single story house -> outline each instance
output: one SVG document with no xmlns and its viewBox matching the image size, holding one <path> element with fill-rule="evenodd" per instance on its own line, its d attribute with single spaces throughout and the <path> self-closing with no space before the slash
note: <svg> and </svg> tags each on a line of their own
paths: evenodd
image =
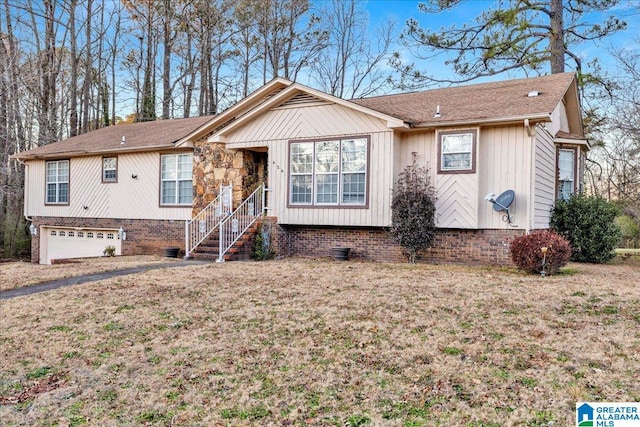
<svg viewBox="0 0 640 427">
<path fill-rule="evenodd" d="M 576 76 L 571 73 L 349 100 L 345 100 L 278 77 L 219 115 L 112 126 L 14 155 L 26 165 L 24 214 L 32 224 L 32 261 L 49 264 L 54 259 L 101 255 L 106 246 L 114 246 L 116 254 L 158 254 L 166 246 L 177 246 L 191 255 L 202 238 L 223 227 L 218 225 L 242 204 L 243 209 L 226 228 L 228 233 L 241 236 L 243 218 L 265 212 L 275 250 L 281 255 L 328 256 L 333 246 L 351 247 L 351 257 L 374 260 L 403 260 L 402 250 L 389 236 L 392 190 L 399 174 L 417 156 L 418 163 L 430 165 L 431 182 L 436 190 L 437 235 L 434 246 L 424 254 L 432 262 L 509 263 L 508 245 L 513 238 L 531 230 L 548 228 L 554 201 L 581 190 L 588 142 L 584 136 Z M 498 212 L 502 199 L 485 195 L 508 191 L 509 212 Z M 264 182 L 265 191 L 242 203 Z"/>
</svg>

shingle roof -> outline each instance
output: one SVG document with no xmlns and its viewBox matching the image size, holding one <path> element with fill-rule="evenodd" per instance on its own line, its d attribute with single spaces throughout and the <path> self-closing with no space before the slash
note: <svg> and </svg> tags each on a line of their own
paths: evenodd
<svg viewBox="0 0 640 427">
<path fill-rule="evenodd" d="M 350 100 L 352 102 L 403 120 L 416 126 L 436 126 L 441 123 L 481 121 L 534 116 L 542 116 L 550 114 L 562 99 L 575 77 L 574 73 L 563 73 L 544 76 L 429 90 L 425 91 Z M 434 118 L 438 106 L 440 106 L 440 118 Z M 538 92 L 538 96 L 527 96 L 531 92 Z"/>
<path fill-rule="evenodd" d="M 116 125 L 103 128 L 58 142 L 46 145 L 24 152 L 16 154 L 14 157 L 21 159 L 82 156 L 94 153 L 114 153 L 132 151 L 139 151 L 163 149 L 170 149 L 174 147 L 174 143 L 211 120 L 215 116 L 204 116 L 192 118 L 161 120 L 137 123 Z M 125 144 L 121 143 L 124 135 Z"/>
</svg>

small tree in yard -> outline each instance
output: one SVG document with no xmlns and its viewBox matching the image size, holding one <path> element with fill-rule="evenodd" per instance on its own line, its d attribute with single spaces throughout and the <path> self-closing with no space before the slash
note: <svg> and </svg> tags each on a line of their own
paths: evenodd
<svg viewBox="0 0 640 427">
<path fill-rule="evenodd" d="M 392 223 L 390 232 L 394 239 L 402 246 L 408 257 L 408 261 L 415 264 L 418 252 L 427 248 L 431 245 L 435 234 L 435 189 L 430 185 L 429 168 L 418 166 L 415 152 L 414 151 L 412 164 L 406 167 L 400 175 L 393 192 L 392 203 Z"/>
<path fill-rule="evenodd" d="M 570 242 L 572 249 L 571 260 L 578 262 L 599 263 L 604 263 L 616 256 L 614 250 L 618 243 L 620 236 L 620 228 L 614 221 L 618 213 L 618 207 L 600 197 L 588 196 L 580 194 L 573 194 L 569 200 L 561 200 L 557 201 L 552 213 L 551 226 L 556 232 L 564 237 Z"/>
</svg>

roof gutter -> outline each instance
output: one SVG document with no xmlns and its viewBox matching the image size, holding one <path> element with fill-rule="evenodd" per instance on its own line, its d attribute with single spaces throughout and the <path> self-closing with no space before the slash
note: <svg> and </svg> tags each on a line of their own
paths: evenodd
<svg viewBox="0 0 640 427">
<path fill-rule="evenodd" d="M 184 147 L 177 147 L 174 145 L 169 146 L 165 145 L 156 145 L 152 146 L 137 147 L 122 149 L 123 148 L 115 149 L 109 149 L 90 151 L 75 151 L 52 153 L 48 153 L 40 155 L 34 155 L 20 156 L 19 153 L 10 157 L 19 161 L 30 160 L 40 160 L 52 158 L 78 157 L 82 157 L 105 154 L 124 154 L 157 151 L 184 150 Z"/>
<path fill-rule="evenodd" d="M 527 120 L 531 124 L 542 122 L 551 122 L 551 113 L 543 113 L 545 114 L 529 115 L 511 116 L 494 118 L 461 120 L 418 122 L 412 124 L 412 128 L 433 128 L 442 127 L 463 126 L 489 124 L 512 123 L 518 123 Z"/>
</svg>

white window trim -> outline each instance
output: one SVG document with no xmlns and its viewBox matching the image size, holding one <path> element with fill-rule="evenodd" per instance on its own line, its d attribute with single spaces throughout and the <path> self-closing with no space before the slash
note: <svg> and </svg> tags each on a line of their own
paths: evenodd
<svg viewBox="0 0 640 427">
<path fill-rule="evenodd" d="M 477 129 L 466 129 L 462 130 L 448 131 L 438 132 L 438 173 L 476 173 L 476 150 L 478 133 Z M 455 136 L 459 136 L 462 135 L 471 135 L 471 147 L 469 151 L 456 151 L 444 152 L 444 141 L 446 137 Z M 445 167 L 445 155 L 466 154 L 470 154 L 470 161 L 469 167 L 462 168 L 454 167 Z"/>
<path fill-rule="evenodd" d="M 54 160 L 45 162 L 45 204 L 50 205 L 68 205 L 70 196 L 70 161 L 67 159 L 63 160 Z M 67 167 L 67 180 L 65 181 L 59 180 L 59 167 L 61 163 L 66 163 Z M 56 164 L 56 172 L 55 181 L 49 181 L 49 164 Z M 67 189 L 66 200 L 61 201 L 60 188 L 61 184 L 67 184 Z M 55 201 L 49 201 L 49 185 L 55 185 Z"/>
<path fill-rule="evenodd" d="M 561 191 L 561 184 L 567 182 L 571 182 L 571 190 L 568 196 L 571 197 L 576 191 L 576 183 L 577 173 L 576 171 L 578 150 L 574 148 L 559 148 L 558 150 L 557 163 L 557 181 L 556 185 L 557 191 L 557 199 L 568 200 L 568 198 L 563 197 Z M 570 153 L 572 161 L 571 176 L 561 176 L 560 161 L 561 153 Z M 572 178 L 570 179 L 564 179 L 566 178 Z"/>
<path fill-rule="evenodd" d="M 193 183 L 193 179 L 192 175 L 193 161 L 191 153 L 175 153 L 171 154 L 160 155 L 160 206 L 166 207 L 169 206 L 192 206 L 193 202 L 193 185 L 191 185 L 191 191 L 189 203 L 179 203 L 179 187 L 180 182 L 187 182 Z M 168 157 L 175 157 L 176 177 L 175 179 L 163 179 L 163 159 Z M 180 179 L 179 177 L 180 173 L 179 168 L 180 163 L 179 160 L 183 156 L 189 156 L 191 159 L 191 168 L 188 179 Z M 169 203 L 165 203 L 163 193 L 165 182 L 171 182 L 175 183 L 175 191 L 173 201 Z"/>
<path fill-rule="evenodd" d="M 117 182 L 118 174 L 118 160 L 117 156 L 106 156 L 102 158 L 102 182 L 106 183 L 110 183 Z M 113 168 L 109 168 L 105 167 L 105 160 L 107 159 L 114 159 L 115 161 L 115 165 Z M 106 172 L 108 171 L 114 171 L 115 173 L 114 177 L 112 178 L 107 178 L 106 176 Z"/>
</svg>

